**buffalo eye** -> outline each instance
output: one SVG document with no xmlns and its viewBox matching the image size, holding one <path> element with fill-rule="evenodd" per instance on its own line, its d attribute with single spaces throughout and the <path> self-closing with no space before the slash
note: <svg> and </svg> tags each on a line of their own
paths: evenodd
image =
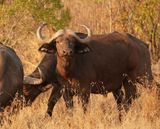
<svg viewBox="0 0 160 129">
<path fill-rule="evenodd" d="M 46 43 L 42 45 L 38 50 L 41 52 L 49 53 L 53 53 L 54 51 L 55 50 L 56 50 L 55 44 L 53 43 Z"/>
<path fill-rule="evenodd" d="M 75 49 L 77 54 L 82 54 L 90 52 L 90 50 L 91 50 L 87 44 L 83 44 L 79 43 L 81 44 L 76 44 Z"/>
</svg>

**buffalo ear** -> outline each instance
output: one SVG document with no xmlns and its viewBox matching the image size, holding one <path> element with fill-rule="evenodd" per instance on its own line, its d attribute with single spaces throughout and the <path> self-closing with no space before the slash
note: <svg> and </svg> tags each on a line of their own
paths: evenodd
<svg viewBox="0 0 160 129">
<path fill-rule="evenodd" d="M 75 52 L 78 54 L 83 54 L 87 53 L 91 51 L 90 47 L 86 44 L 81 43 L 77 43 L 75 47 Z"/>
<path fill-rule="evenodd" d="M 54 53 L 56 51 L 56 47 L 54 43 L 46 43 L 42 45 L 38 50 L 41 52 L 50 53 Z"/>
</svg>

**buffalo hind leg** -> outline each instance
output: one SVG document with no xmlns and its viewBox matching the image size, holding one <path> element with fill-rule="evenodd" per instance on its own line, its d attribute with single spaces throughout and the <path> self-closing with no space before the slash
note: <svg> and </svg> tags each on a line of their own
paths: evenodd
<svg viewBox="0 0 160 129">
<path fill-rule="evenodd" d="M 122 106 L 123 100 L 123 94 L 124 96 L 122 89 L 119 89 L 117 90 L 113 92 L 112 92 L 117 104 L 117 107 L 119 111 L 119 119 L 121 122 L 122 117 L 122 113 L 123 105 Z"/>
<path fill-rule="evenodd" d="M 127 78 L 129 77 L 126 77 L 123 81 L 123 85 L 125 92 L 125 103 L 124 107 L 125 105 L 125 109 L 127 112 L 129 108 L 132 103 L 132 99 L 133 101 L 137 96 L 137 91 L 136 86 L 132 81 Z"/>
<path fill-rule="evenodd" d="M 52 90 L 51 94 L 48 101 L 48 105 L 47 114 L 50 116 L 52 116 L 52 112 L 55 105 L 62 95 L 61 91 L 62 89 L 63 88 L 59 85 L 55 85 Z"/>
</svg>

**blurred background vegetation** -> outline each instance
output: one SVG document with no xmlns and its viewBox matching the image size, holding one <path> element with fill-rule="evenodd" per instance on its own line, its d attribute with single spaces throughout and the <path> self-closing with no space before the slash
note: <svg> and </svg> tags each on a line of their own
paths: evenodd
<svg viewBox="0 0 160 129">
<path fill-rule="evenodd" d="M 29 71 L 29 72 L 33 70 L 40 59 L 41 55 L 37 50 L 40 44 L 37 42 L 35 34 L 37 27 L 44 21 L 48 23 L 49 25 L 54 27 L 54 29 L 59 29 L 64 27 L 68 25 L 70 20 L 70 14 L 68 9 L 64 9 L 64 6 L 61 1 L 57 0 L 0 0 L 0 41 L 7 45 L 8 45 L 15 49 L 22 60 L 25 67 L 25 71 Z"/>
<path fill-rule="evenodd" d="M 61 28 L 68 27 L 76 31 L 82 31 L 78 24 L 86 24 L 92 29 L 94 34 L 108 33 L 114 31 L 127 32 L 132 34 L 146 42 L 149 46 L 153 61 L 157 62 L 160 57 L 160 12 L 160 0 L 73 0 L 10 0 L 0 0 L 0 41 L 14 48 L 17 52 L 22 60 L 25 67 L 25 71 L 32 71 L 35 67 L 42 56 L 42 54 L 37 51 L 38 48 L 41 44 L 37 40 L 35 34 L 37 28 L 41 23 L 45 21 L 49 24 L 49 29 L 46 29 L 49 37 L 53 30 L 57 30 Z"/>
</svg>

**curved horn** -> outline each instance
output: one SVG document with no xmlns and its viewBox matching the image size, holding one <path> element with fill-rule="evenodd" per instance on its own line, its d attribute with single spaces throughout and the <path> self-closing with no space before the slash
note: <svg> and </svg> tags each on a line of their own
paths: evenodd
<svg viewBox="0 0 160 129">
<path fill-rule="evenodd" d="M 54 34 L 52 35 L 50 39 L 46 40 L 44 38 L 42 35 L 42 30 L 47 24 L 48 23 L 45 23 L 41 24 L 38 28 L 36 33 L 37 35 L 38 40 L 40 40 L 42 42 L 49 43 L 55 39 L 59 36 L 63 34 L 64 34 L 64 30 L 62 30 L 62 29 L 58 31 Z"/>
<path fill-rule="evenodd" d="M 44 39 L 44 37 L 42 35 L 42 30 L 47 24 L 48 23 L 45 23 L 41 24 L 38 28 L 36 33 L 38 40 L 42 41 L 40 42 L 45 42 Z"/>
<path fill-rule="evenodd" d="M 90 29 L 85 25 L 79 25 L 83 27 L 87 30 L 87 37 L 85 38 L 80 38 L 80 37 L 76 35 L 76 33 L 70 30 L 67 30 L 69 34 L 73 35 L 76 39 L 82 43 L 85 43 L 90 41 L 90 37 L 92 36 L 92 33 Z"/>
<path fill-rule="evenodd" d="M 36 85 L 43 83 L 42 74 L 43 74 L 40 68 L 38 66 L 38 70 L 39 72 L 40 78 L 36 78 L 28 76 L 24 76 L 23 84 L 27 84 Z"/>
<path fill-rule="evenodd" d="M 85 25 L 79 25 L 83 27 L 87 30 L 88 37 L 91 37 L 92 35 L 92 31 Z"/>
</svg>

